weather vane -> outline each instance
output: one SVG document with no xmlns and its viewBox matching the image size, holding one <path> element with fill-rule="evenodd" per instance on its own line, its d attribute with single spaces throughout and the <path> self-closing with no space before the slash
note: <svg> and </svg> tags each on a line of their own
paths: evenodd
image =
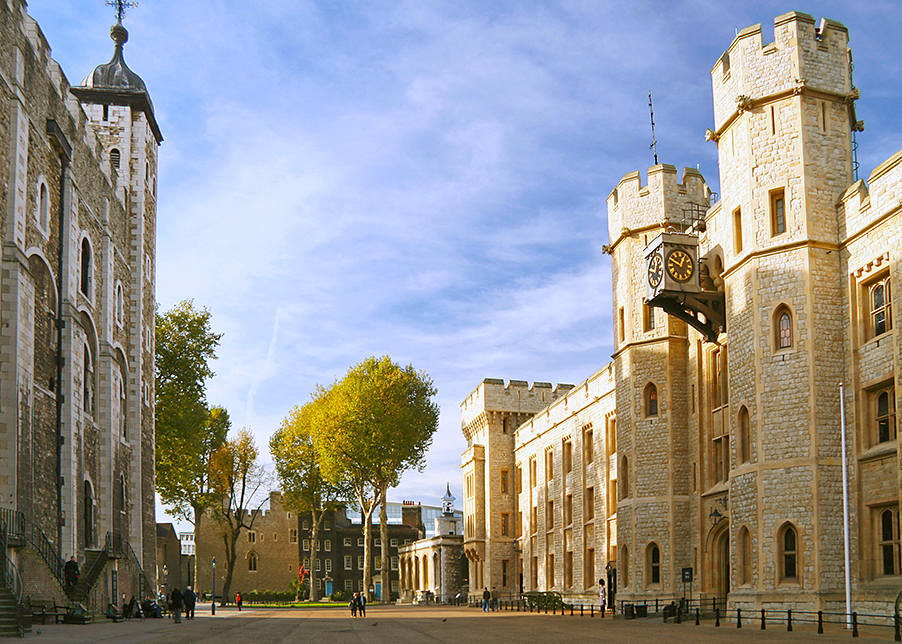
<svg viewBox="0 0 902 644">
<path fill-rule="evenodd" d="M 127 0 L 107 0 L 105 3 L 106 6 L 115 7 L 117 14 L 117 21 L 121 23 L 127 8 L 137 7 L 138 3 Z"/>
</svg>

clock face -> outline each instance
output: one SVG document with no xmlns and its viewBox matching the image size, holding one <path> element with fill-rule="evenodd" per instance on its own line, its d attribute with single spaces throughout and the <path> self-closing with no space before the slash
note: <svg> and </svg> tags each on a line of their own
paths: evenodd
<svg viewBox="0 0 902 644">
<path fill-rule="evenodd" d="M 648 283 L 652 288 L 656 288 L 661 283 L 663 276 L 663 261 L 660 253 L 655 253 L 650 258 L 648 264 L 648 271 L 647 275 Z"/>
<path fill-rule="evenodd" d="M 667 271 L 671 278 L 678 282 L 686 282 L 692 277 L 694 270 L 694 264 L 690 255 L 686 252 L 680 249 L 674 249 L 667 255 L 666 266 Z"/>
</svg>

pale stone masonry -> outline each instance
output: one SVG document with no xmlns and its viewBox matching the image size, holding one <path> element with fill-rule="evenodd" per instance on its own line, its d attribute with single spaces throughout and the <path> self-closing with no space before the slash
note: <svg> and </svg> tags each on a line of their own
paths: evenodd
<svg viewBox="0 0 902 644">
<path fill-rule="evenodd" d="M 0 175 L 2 179 L 2 291 L 0 309 L 0 508 L 21 514 L 28 538 L 11 540 L 8 555 L 17 566 L 28 594 L 62 599 L 63 590 L 34 549 L 42 531 L 55 552 L 47 557 L 85 559 L 111 544 L 110 557 L 95 579 L 95 599 L 153 591 L 156 555 L 154 484 L 154 279 L 157 153 L 162 139 L 144 82 L 125 65 L 121 51 L 128 34 L 120 23 L 110 32 L 116 42 L 113 60 L 96 68 L 80 85 L 70 85 L 23 0 L 0 0 L 0 95 Z"/>
<path fill-rule="evenodd" d="M 897 434 L 902 370 L 902 308 L 891 299 L 902 280 L 902 151 L 883 163 L 866 180 L 855 181 L 852 138 L 864 125 L 856 120 L 848 32 L 842 24 L 794 12 L 775 18 L 773 42 L 766 44 L 760 24 L 740 31 L 713 69 L 714 122 L 706 137 L 718 146 L 721 194 L 717 200 L 697 170 L 661 165 L 650 168 L 644 184 L 638 171 L 626 175 L 607 198 L 615 329 L 613 362 L 583 384 L 542 401 L 534 392 L 552 390 L 488 379 L 463 403 L 466 551 L 470 560 L 471 590 L 500 580 L 502 565 L 515 565 L 521 590 L 555 590 L 572 597 L 594 596 L 604 568 L 620 602 L 683 596 L 682 569 L 692 568 L 694 596 L 743 608 L 844 610 L 841 403 L 846 418 L 851 536 L 851 588 L 856 611 L 890 611 L 902 579 L 899 520 L 900 458 Z M 665 231 L 697 242 L 701 290 L 724 297 L 723 327 L 707 335 L 646 302 L 655 279 L 647 257 Z M 501 479 L 506 468 L 513 468 L 517 494 L 505 495 Z M 504 538 L 501 527 L 505 512 L 517 516 L 516 533 Z M 583 443 L 588 426 L 595 442 L 594 461 L 587 460 Z M 532 393 L 525 406 L 511 407 L 511 391 Z M 509 415 L 516 420 L 506 435 L 501 420 Z M 586 512 L 586 496 L 594 497 L 594 512 Z"/>
</svg>

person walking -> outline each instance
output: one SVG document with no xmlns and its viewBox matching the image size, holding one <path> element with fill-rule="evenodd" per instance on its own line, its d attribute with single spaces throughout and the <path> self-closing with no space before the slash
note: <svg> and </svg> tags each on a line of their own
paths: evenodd
<svg viewBox="0 0 902 644">
<path fill-rule="evenodd" d="M 240 594 L 240 592 L 236 592 L 236 603 L 239 611 L 243 610 L 242 609 L 242 598 Z"/>
<path fill-rule="evenodd" d="M 354 593 L 351 598 L 348 605 L 350 609 L 352 618 L 357 616 L 358 599 L 357 593 Z"/>
<path fill-rule="evenodd" d="M 361 617 L 366 617 L 366 606 L 367 600 L 366 596 L 364 592 L 360 592 L 358 595 L 358 609 Z"/>
<path fill-rule="evenodd" d="M 197 597 L 191 586 L 187 586 L 185 593 L 183 594 L 183 598 L 185 609 L 185 615 L 186 619 L 194 619 L 195 615 L 195 608 L 197 600 Z"/>
<path fill-rule="evenodd" d="M 600 609 L 603 613 L 606 609 L 606 599 L 607 601 L 606 592 L 606 588 L 604 579 L 599 579 L 599 589 Z"/>
<path fill-rule="evenodd" d="M 171 593 L 170 598 L 170 610 L 174 619 L 174 623 L 181 623 L 181 618 L 183 606 L 183 594 L 177 586 Z"/>
<path fill-rule="evenodd" d="M 499 592 L 494 585 L 491 594 L 491 608 L 492 612 L 497 611 L 499 606 L 499 599 L 500 595 Z"/>
<path fill-rule="evenodd" d="M 74 555 L 65 563 L 64 570 L 64 575 L 66 584 L 68 588 L 74 588 L 78 583 L 80 576 L 79 566 L 76 558 Z"/>
<path fill-rule="evenodd" d="M 491 599 L 491 593 L 486 587 L 484 588 L 482 606 L 483 612 L 489 612 L 489 606 Z"/>
</svg>

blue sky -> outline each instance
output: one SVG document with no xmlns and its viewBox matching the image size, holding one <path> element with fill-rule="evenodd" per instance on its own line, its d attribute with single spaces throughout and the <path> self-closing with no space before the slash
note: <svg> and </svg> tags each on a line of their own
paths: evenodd
<svg viewBox="0 0 902 644">
<path fill-rule="evenodd" d="M 423 474 L 409 472 L 389 497 L 438 504 L 448 482 L 461 503 L 459 403 L 486 377 L 578 383 L 606 364 L 612 351 L 609 260 L 600 250 L 607 241 L 605 198 L 624 174 L 653 165 L 647 94 L 653 91 L 659 161 L 679 166 L 697 166 L 717 191 L 716 147 L 703 139 L 713 120 L 710 71 L 737 31 L 759 22 L 770 42 L 774 17 L 793 9 L 837 20 L 849 27 L 865 132 L 859 136 L 862 177 L 902 147 L 902 59 L 894 49 L 902 28 L 902 8 L 894 1 L 797 3 L 689 1 L 616 2 L 364 1 L 144 0 L 127 12 L 126 62 L 146 81 L 165 140 L 160 149 L 156 296 L 163 310 L 188 297 L 212 311 L 214 329 L 224 335 L 207 397 L 228 409 L 236 427 L 250 426 L 265 454 L 269 437 L 292 407 L 306 401 L 317 383 L 328 383 L 368 356 L 385 354 L 429 373 L 437 385 L 442 418 Z M 29 5 L 72 85 L 110 58 L 114 47 L 108 35 L 115 13 L 100 0 L 31 0 Z"/>
</svg>

